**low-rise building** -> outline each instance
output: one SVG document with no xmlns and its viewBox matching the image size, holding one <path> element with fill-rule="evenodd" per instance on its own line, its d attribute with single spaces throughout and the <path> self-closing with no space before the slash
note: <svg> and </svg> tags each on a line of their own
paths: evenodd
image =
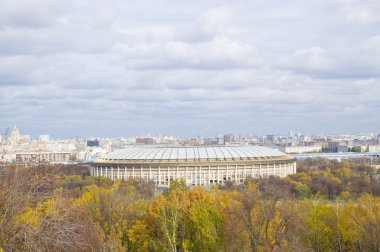
<svg viewBox="0 0 380 252">
<path fill-rule="evenodd" d="M 284 148 L 284 152 L 289 154 L 293 154 L 298 153 L 296 154 L 307 153 L 311 153 L 320 152 L 322 151 L 322 147 L 320 146 L 296 146 L 292 147 L 286 147 Z"/>
<path fill-rule="evenodd" d="M 20 164 L 39 163 L 67 163 L 70 159 L 71 153 L 69 152 L 26 152 L 24 153 L 16 153 L 16 162 Z"/>
<path fill-rule="evenodd" d="M 346 145 L 339 145 L 337 148 L 337 152 L 348 152 L 349 151 L 349 147 Z"/>
<path fill-rule="evenodd" d="M 380 145 L 371 145 L 369 146 L 368 147 L 368 152 L 380 152 Z"/>
</svg>

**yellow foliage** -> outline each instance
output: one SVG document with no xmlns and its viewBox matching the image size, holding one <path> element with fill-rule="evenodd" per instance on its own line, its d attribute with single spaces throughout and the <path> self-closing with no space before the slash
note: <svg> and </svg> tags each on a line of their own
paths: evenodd
<svg viewBox="0 0 380 252">
<path fill-rule="evenodd" d="M 148 249 L 149 234 L 148 230 L 148 226 L 143 221 L 139 220 L 137 220 L 133 226 L 127 231 L 129 238 L 130 242 L 134 244 L 137 244 L 139 251 L 147 251 Z"/>
<path fill-rule="evenodd" d="M 351 177 L 352 171 L 351 169 L 345 168 L 339 168 L 341 169 L 337 169 L 335 172 L 337 176 L 347 179 Z"/>
<path fill-rule="evenodd" d="M 286 228 L 284 224 L 279 211 L 276 211 L 276 212 L 274 216 L 269 225 L 269 230 L 268 241 L 271 248 L 274 248 L 276 245 L 280 247 L 282 251 L 286 250 L 288 244 L 285 235 Z"/>
<path fill-rule="evenodd" d="M 246 186 L 246 190 L 252 190 L 253 191 L 257 190 L 257 184 L 252 181 L 249 181 Z"/>
<path fill-rule="evenodd" d="M 192 243 L 191 241 L 186 239 L 182 244 L 183 250 L 185 252 L 191 252 L 192 250 Z"/>
<path fill-rule="evenodd" d="M 38 214 L 38 210 L 34 209 L 27 209 L 24 213 L 20 214 L 17 218 L 18 221 L 34 227 L 38 227 L 40 224 L 40 220 Z"/>
</svg>

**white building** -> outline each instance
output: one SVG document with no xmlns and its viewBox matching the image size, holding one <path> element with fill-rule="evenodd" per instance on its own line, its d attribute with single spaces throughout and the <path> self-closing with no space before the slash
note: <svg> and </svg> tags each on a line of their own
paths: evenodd
<svg viewBox="0 0 380 252">
<path fill-rule="evenodd" d="M 368 151 L 371 152 L 380 152 L 380 145 L 372 145 L 368 146 Z"/>
<path fill-rule="evenodd" d="M 46 134 L 42 135 L 39 135 L 39 141 L 45 142 L 49 142 L 51 140 L 50 135 Z"/>
<path fill-rule="evenodd" d="M 39 163 L 67 163 L 70 159 L 71 152 L 25 152 L 23 153 L 16 153 L 16 162 L 20 164 Z"/>
<path fill-rule="evenodd" d="M 284 148 L 284 152 L 290 154 L 294 154 L 311 153 L 320 152 L 322 151 L 322 147 L 320 146 L 295 146 L 293 147 L 286 147 Z"/>
<path fill-rule="evenodd" d="M 187 147 L 145 147 L 134 147 L 116 151 L 107 155 L 103 158 L 95 160 L 91 172 L 92 176 L 100 176 L 107 177 L 113 180 L 119 179 L 138 178 L 142 178 L 148 180 L 153 180 L 157 186 L 170 186 L 170 181 L 183 178 L 187 185 L 209 185 L 213 184 L 220 185 L 227 181 L 238 183 L 243 183 L 246 178 L 253 178 L 273 176 L 285 177 L 287 175 L 296 173 L 296 160 L 293 158 L 277 150 L 259 146 L 247 146 Z"/>
<path fill-rule="evenodd" d="M 9 144 L 14 145 L 18 144 L 19 140 L 20 142 L 21 137 L 20 133 L 16 126 L 13 127 L 15 128 L 13 128 L 8 140 L 9 142 Z"/>
</svg>

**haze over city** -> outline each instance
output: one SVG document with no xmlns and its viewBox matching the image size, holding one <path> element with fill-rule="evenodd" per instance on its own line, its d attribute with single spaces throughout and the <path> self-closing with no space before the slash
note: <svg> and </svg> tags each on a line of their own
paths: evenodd
<svg viewBox="0 0 380 252">
<path fill-rule="evenodd" d="M 45 0 L 25 1 L 3 0 L 0 5 L 0 129 L 16 125 L 24 132 L 34 135 L 46 133 L 59 137 L 80 136 L 123 136 L 165 133 L 186 136 L 222 133 L 285 133 L 292 129 L 309 133 L 336 133 L 377 132 L 380 121 L 379 105 L 380 87 L 380 2 L 372 0 L 291 1 L 284 4 L 280 1 L 235 1 L 228 4 L 223 1 L 193 1 L 189 2 L 167 1 L 49 1 Z"/>
</svg>

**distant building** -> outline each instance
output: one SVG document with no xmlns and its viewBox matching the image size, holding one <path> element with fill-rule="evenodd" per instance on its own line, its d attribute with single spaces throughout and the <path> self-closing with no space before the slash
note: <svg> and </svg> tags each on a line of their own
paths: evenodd
<svg viewBox="0 0 380 252">
<path fill-rule="evenodd" d="M 13 128 L 11 133 L 9 137 L 9 143 L 10 145 L 14 145 L 18 144 L 19 140 L 20 142 L 21 137 L 20 133 L 16 126 L 13 127 L 15 128 Z"/>
<path fill-rule="evenodd" d="M 76 153 L 76 160 L 86 160 L 86 158 L 87 152 L 85 151 L 80 151 Z"/>
<path fill-rule="evenodd" d="M 351 151 L 355 152 L 359 152 L 364 153 L 362 152 L 367 152 L 369 149 L 367 145 L 355 145 L 357 146 L 353 146 L 351 147 Z"/>
<path fill-rule="evenodd" d="M 241 136 L 242 135 L 238 135 L 228 134 L 226 135 L 224 135 L 223 140 L 224 141 L 223 144 L 226 145 L 232 145 L 230 144 L 234 145 L 238 144 L 239 145 L 245 142 L 243 140 Z"/>
<path fill-rule="evenodd" d="M 338 147 L 340 144 L 339 142 L 335 141 L 330 141 L 329 143 L 328 141 L 327 147 L 327 151 L 332 152 L 338 152 Z"/>
<path fill-rule="evenodd" d="M 145 145 L 151 145 L 156 144 L 156 140 L 153 138 L 148 137 L 146 138 L 136 138 L 136 144 Z"/>
<path fill-rule="evenodd" d="M 12 145 L 0 145 L 0 162 L 11 162 L 15 161 L 15 154 L 13 154 L 14 149 Z"/>
<path fill-rule="evenodd" d="M 380 152 L 380 145 L 371 145 L 373 146 L 368 146 L 368 151 L 371 152 Z"/>
<path fill-rule="evenodd" d="M 97 147 L 93 148 L 92 148 L 86 151 L 81 151 L 77 153 L 76 154 L 76 159 L 79 160 L 94 160 L 100 158 L 104 156 L 108 153 L 108 151 L 101 148 L 95 148 Z"/>
<path fill-rule="evenodd" d="M 348 152 L 349 151 L 349 147 L 346 145 L 339 145 L 337 148 L 337 152 Z"/>
<path fill-rule="evenodd" d="M 20 164 L 43 163 L 67 163 L 70 159 L 71 152 L 26 152 L 24 153 L 16 153 L 16 162 Z"/>
<path fill-rule="evenodd" d="M 31 138 L 30 135 L 21 135 L 19 142 L 19 144 L 29 144 L 31 142 Z"/>
<path fill-rule="evenodd" d="M 226 134 L 228 135 L 224 135 L 224 144 L 228 144 L 234 142 L 235 142 L 235 137 L 231 134 Z"/>
<path fill-rule="evenodd" d="M 225 141 L 224 143 L 224 137 L 218 137 L 217 140 L 217 145 L 224 145 Z"/>
<path fill-rule="evenodd" d="M 285 147 L 284 150 L 285 153 L 292 154 L 310 153 L 314 153 L 323 151 L 321 146 L 296 146 L 294 147 Z"/>
<path fill-rule="evenodd" d="M 267 141 L 272 142 L 274 143 L 278 141 L 278 139 L 276 135 L 270 134 L 272 135 L 268 135 L 266 136 L 267 140 Z"/>
<path fill-rule="evenodd" d="M 47 146 L 46 142 L 38 142 L 36 148 L 37 146 L 37 150 L 40 151 L 46 151 L 47 150 Z"/>
<path fill-rule="evenodd" d="M 99 147 L 100 145 L 99 140 L 97 139 L 93 140 L 87 140 L 87 147 Z"/>
<path fill-rule="evenodd" d="M 366 145 L 361 145 L 360 148 L 360 152 L 368 152 L 368 146 Z"/>
<path fill-rule="evenodd" d="M 204 139 L 204 144 L 207 145 L 217 145 L 218 143 L 218 139 L 216 138 L 208 138 Z"/>
<path fill-rule="evenodd" d="M 184 141 L 184 145 L 189 146 L 199 146 L 204 144 L 204 140 L 200 138 L 189 138 L 191 139 L 187 139 Z"/>
<path fill-rule="evenodd" d="M 49 142 L 51 140 L 50 135 L 44 134 L 46 135 L 40 135 L 39 137 L 39 141 L 45 142 Z"/>
</svg>

